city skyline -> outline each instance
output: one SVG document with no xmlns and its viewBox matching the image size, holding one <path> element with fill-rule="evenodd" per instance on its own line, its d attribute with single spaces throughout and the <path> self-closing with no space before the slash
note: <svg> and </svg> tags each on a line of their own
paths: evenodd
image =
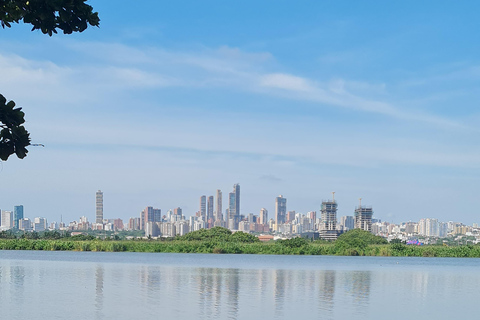
<svg viewBox="0 0 480 320">
<path fill-rule="evenodd" d="M 214 195 L 218 188 L 229 194 L 232 181 L 243 185 L 241 212 L 256 212 L 263 207 L 273 214 L 275 197 L 282 193 L 297 212 L 319 211 L 322 196 L 337 191 L 338 215 L 349 213 L 359 197 L 375 207 L 376 214 L 391 221 L 416 220 L 429 215 L 447 221 L 452 215 L 469 224 L 476 222 L 480 200 L 476 193 L 479 183 L 478 89 L 480 51 L 470 35 L 480 23 L 474 14 L 480 5 L 472 1 L 452 5 L 430 1 L 381 4 L 375 1 L 352 3 L 307 1 L 297 4 L 246 1 L 228 4 L 212 1 L 207 6 L 191 0 L 166 6 L 151 0 L 147 12 L 139 12 L 122 3 L 113 10 L 104 1 L 91 3 L 101 18 L 100 28 L 89 28 L 81 34 L 46 36 L 21 23 L 3 31 L 0 51 L 1 93 L 22 108 L 32 140 L 46 147 L 31 147 L 24 161 L 12 157 L 1 165 L 2 207 L 11 208 L 21 202 L 29 214 L 70 221 L 92 212 L 91 190 L 105 190 L 104 215 L 126 219 L 149 204 L 159 209 L 181 207 L 186 212 L 197 212 L 199 195 Z"/>
</svg>

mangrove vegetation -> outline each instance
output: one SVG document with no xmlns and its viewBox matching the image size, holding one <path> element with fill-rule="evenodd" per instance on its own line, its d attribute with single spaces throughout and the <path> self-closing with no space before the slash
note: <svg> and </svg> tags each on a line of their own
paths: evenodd
<svg viewBox="0 0 480 320">
<path fill-rule="evenodd" d="M 64 236 L 54 232 L 35 236 L 16 237 L 10 233 L 0 234 L 0 250 L 7 250 L 89 251 L 106 252 L 154 252 L 187 253 L 247 254 L 307 255 L 375 256 L 422 257 L 480 257 L 480 246 L 476 245 L 451 246 L 439 245 L 426 245 L 422 246 L 406 245 L 398 241 L 389 243 L 383 238 L 361 230 L 355 229 L 342 234 L 335 242 L 315 241 L 302 238 L 296 238 L 265 242 L 260 242 L 257 237 L 243 232 L 232 232 L 226 228 L 216 227 L 211 229 L 203 229 L 173 238 L 158 240 L 151 239 L 119 240 L 110 239 L 106 240 L 89 236 Z"/>
</svg>

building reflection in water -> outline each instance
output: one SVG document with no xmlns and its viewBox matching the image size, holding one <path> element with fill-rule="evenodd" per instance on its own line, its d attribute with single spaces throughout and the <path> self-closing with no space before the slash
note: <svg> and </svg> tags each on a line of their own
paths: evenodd
<svg viewBox="0 0 480 320">
<path fill-rule="evenodd" d="M 369 298 L 370 294 L 371 282 L 371 271 L 349 271 L 344 274 L 345 282 L 345 290 L 348 295 L 353 298 L 352 305 L 356 310 L 358 312 L 362 313 L 368 309 Z"/>
<path fill-rule="evenodd" d="M 318 283 L 318 307 L 321 313 L 326 313 L 328 318 L 332 318 L 333 316 L 334 305 L 335 289 L 336 272 L 333 270 L 324 270 L 316 272 L 317 277 L 315 282 Z"/>
<path fill-rule="evenodd" d="M 95 315 L 96 319 L 103 319 L 104 317 L 103 313 L 104 291 L 104 271 L 103 267 L 100 264 L 96 266 L 95 271 Z"/>
<path fill-rule="evenodd" d="M 273 277 L 274 281 L 274 292 L 275 318 L 282 317 L 283 313 L 283 310 L 285 302 L 285 293 L 287 286 L 286 279 L 287 281 L 287 272 L 289 271 L 283 270 L 274 270 L 273 273 L 274 273 Z"/>
<path fill-rule="evenodd" d="M 26 272 L 23 266 L 16 265 L 12 265 L 10 268 L 10 297 L 12 305 L 18 306 L 23 303 L 24 295 L 24 290 L 25 274 Z"/>
<path fill-rule="evenodd" d="M 262 315 L 262 317 L 279 319 L 292 317 L 309 309 L 315 313 L 321 314 L 323 319 L 334 319 L 337 312 L 341 313 L 338 308 L 352 308 L 361 313 L 368 308 L 371 282 L 371 271 L 351 271 L 288 269 L 269 269 L 203 268 L 179 268 L 175 267 L 161 268 L 154 266 L 142 266 L 138 272 L 142 286 L 142 295 L 148 300 L 148 304 L 159 312 L 172 317 L 182 317 L 188 314 L 198 319 L 241 319 Z M 98 310 L 102 310 L 103 292 L 103 268 L 97 268 L 96 306 Z M 186 308 L 181 301 L 197 301 Z M 177 301 L 166 305 L 165 301 Z"/>
</svg>

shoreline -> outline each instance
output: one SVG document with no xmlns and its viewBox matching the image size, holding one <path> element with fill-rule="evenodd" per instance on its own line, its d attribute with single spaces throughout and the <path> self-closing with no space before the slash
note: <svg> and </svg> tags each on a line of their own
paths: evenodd
<svg viewBox="0 0 480 320">
<path fill-rule="evenodd" d="M 156 253 L 160 252 L 177 253 L 241 254 L 298 255 L 356 256 L 431 257 L 463 257 L 480 258 L 480 246 L 468 245 L 452 247 L 432 245 L 416 246 L 400 244 L 378 244 L 359 247 L 339 247 L 333 243 L 329 244 L 310 242 L 297 246 L 290 246 L 276 242 L 260 243 L 262 242 L 249 243 L 199 240 L 195 241 L 176 240 L 168 241 L 142 240 L 85 240 L 79 241 L 62 239 L 58 240 L 34 239 L 0 239 L 0 250 L 26 250 L 49 251 L 79 251 L 114 252 L 147 252 Z"/>
</svg>

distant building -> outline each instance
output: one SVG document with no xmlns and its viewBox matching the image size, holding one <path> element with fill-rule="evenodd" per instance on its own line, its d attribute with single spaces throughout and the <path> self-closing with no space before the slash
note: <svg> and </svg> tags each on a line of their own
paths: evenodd
<svg viewBox="0 0 480 320">
<path fill-rule="evenodd" d="M 41 232 L 46 230 L 47 228 L 47 219 L 42 217 L 36 217 L 34 220 L 33 226 L 33 230 L 37 232 Z"/>
<path fill-rule="evenodd" d="M 161 222 L 161 209 L 156 209 L 150 206 L 145 208 L 142 212 L 141 216 L 142 216 L 143 225 L 141 227 L 144 231 L 148 222 Z"/>
<path fill-rule="evenodd" d="M 354 219 L 355 229 L 360 229 L 371 232 L 372 222 L 373 211 L 372 207 L 370 207 L 359 205 L 359 206 L 355 208 L 354 215 Z"/>
<path fill-rule="evenodd" d="M 294 220 L 295 218 L 296 212 L 294 211 L 288 211 L 286 218 L 286 221 L 284 222 L 288 223 Z"/>
<path fill-rule="evenodd" d="M 212 222 L 213 225 L 214 217 L 214 198 L 213 196 L 209 196 L 208 198 L 207 205 L 207 216 L 206 221 L 208 222 Z"/>
<path fill-rule="evenodd" d="M 238 230 L 239 223 L 240 219 L 240 185 L 238 184 L 234 184 L 233 188 L 233 192 L 229 193 L 229 208 L 228 210 L 229 228 L 233 230 Z"/>
<path fill-rule="evenodd" d="M 321 212 L 321 216 L 320 237 L 328 240 L 334 240 L 337 238 L 338 234 L 336 226 L 337 220 L 337 203 L 334 198 L 333 200 L 322 201 Z"/>
<path fill-rule="evenodd" d="M 123 230 L 124 228 L 123 220 L 119 218 L 118 219 L 114 219 L 113 222 L 113 223 L 115 230 Z"/>
<path fill-rule="evenodd" d="M 19 220 L 19 230 L 28 231 L 32 231 L 33 229 L 32 223 L 30 219 L 26 218 L 24 218 Z"/>
<path fill-rule="evenodd" d="M 268 222 L 268 213 L 267 209 L 263 208 L 260 211 L 259 220 L 259 224 L 266 225 Z"/>
<path fill-rule="evenodd" d="M 275 200 L 275 222 L 277 232 L 278 230 L 279 225 L 284 224 L 286 221 L 286 211 L 287 213 L 286 205 L 287 199 L 285 198 L 281 195 L 279 195 Z"/>
<path fill-rule="evenodd" d="M 103 223 L 103 192 L 100 190 L 99 189 L 96 193 L 96 223 L 99 224 Z"/>
<path fill-rule="evenodd" d="M 131 218 L 129 219 L 128 228 L 130 230 L 140 230 L 140 218 Z"/>
<path fill-rule="evenodd" d="M 1 213 L 1 228 L 5 230 L 11 229 L 13 226 L 13 215 L 12 211 L 2 210 Z"/>
<path fill-rule="evenodd" d="M 173 212 L 174 215 L 182 216 L 183 215 L 182 210 L 180 207 L 178 207 L 174 209 Z"/>
<path fill-rule="evenodd" d="M 19 229 L 19 220 L 24 218 L 24 209 L 23 205 L 17 205 L 19 206 L 14 206 L 13 217 L 13 228 L 18 229 Z"/>
<path fill-rule="evenodd" d="M 216 194 L 217 199 L 216 204 L 216 212 L 215 221 L 221 221 L 223 220 L 222 209 L 222 194 L 221 190 L 217 189 Z"/>
<path fill-rule="evenodd" d="M 340 226 L 344 227 L 343 228 L 343 230 L 350 230 L 354 229 L 354 217 L 352 216 L 342 216 L 340 219 Z"/>
</svg>

